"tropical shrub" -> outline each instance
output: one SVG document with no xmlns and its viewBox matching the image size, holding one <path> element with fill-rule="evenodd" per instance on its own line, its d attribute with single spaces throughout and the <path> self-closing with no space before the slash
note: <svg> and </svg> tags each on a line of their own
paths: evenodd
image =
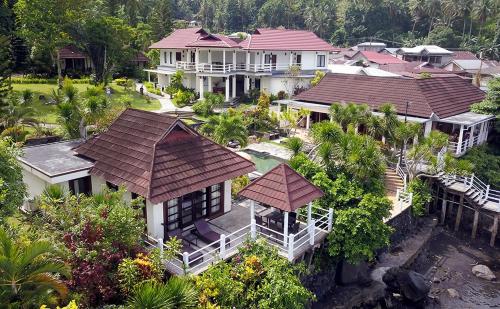
<svg viewBox="0 0 500 309">
<path fill-rule="evenodd" d="M 203 100 L 199 101 L 193 105 L 193 111 L 197 114 L 206 117 L 212 114 L 214 109 L 217 108 L 222 107 L 224 103 L 224 97 L 222 94 L 206 93 Z"/>
<path fill-rule="evenodd" d="M 287 139 L 285 144 L 288 149 L 292 151 L 293 155 L 297 155 L 302 149 L 304 145 L 304 143 L 302 139 L 298 137 L 291 137 Z"/>
<path fill-rule="evenodd" d="M 140 253 L 137 254 L 135 258 L 127 257 L 121 261 L 118 267 L 118 280 L 120 284 L 120 287 L 124 295 L 129 295 L 137 284 L 141 284 L 143 281 L 150 280 L 161 282 L 165 269 L 163 261 L 161 259 L 160 253 L 158 248 L 147 255 Z"/>
<path fill-rule="evenodd" d="M 238 193 L 246 186 L 250 183 L 250 180 L 248 176 L 247 175 L 243 175 L 233 179 L 231 186 L 231 192 L 232 198 L 236 198 Z"/>
<path fill-rule="evenodd" d="M 494 148 L 500 146 L 500 145 L 487 145 L 485 146 L 475 147 L 467 151 L 467 152 L 462 158 L 470 162 L 474 162 L 474 175 L 489 184 L 494 188 L 500 191 L 500 148 Z"/>
<path fill-rule="evenodd" d="M 197 308 L 197 292 L 192 283 L 187 278 L 181 277 L 171 277 L 165 284 L 154 281 L 146 281 L 140 284 L 135 287 L 131 297 L 128 300 L 127 307 L 132 309 L 139 308 L 151 309 L 155 308 L 162 309 L 182 309 Z"/>
<path fill-rule="evenodd" d="M 12 78 L 11 81 L 14 84 L 52 84 L 56 85 L 57 83 L 57 79 L 38 78 L 36 77 L 18 77 L 16 78 Z M 80 79 L 72 79 L 73 84 L 90 84 L 91 81 L 90 78 L 82 78 Z"/>
<path fill-rule="evenodd" d="M 313 87 L 317 85 L 322 79 L 326 74 L 326 72 L 317 70 L 314 77 L 311 81 L 311 86 Z"/>
<path fill-rule="evenodd" d="M 230 261 L 223 261 L 211 267 L 200 275 L 194 278 L 196 286 L 199 291 L 199 303 L 201 307 L 210 308 L 218 306 L 222 308 L 304 308 L 309 301 L 314 300 L 315 296 L 300 283 L 300 276 L 306 272 L 303 264 L 293 264 L 278 255 L 276 248 L 269 246 L 263 239 L 252 242 L 248 241 Z"/>
<path fill-rule="evenodd" d="M 432 200 L 432 196 L 430 190 L 429 185 L 424 181 L 419 178 L 416 178 L 409 182 L 408 189 L 409 192 L 413 193 L 412 204 L 412 214 L 416 216 L 424 216 L 426 209 L 426 204 Z"/>
<path fill-rule="evenodd" d="M 9 215 L 13 213 L 17 208 L 21 206 L 26 195 L 26 187 L 23 181 L 22 169 L 17 159 L 17 156 L 22 155 L 20 149 L 15 146 L 9 138 L 2 138 L 0 141 L 0 222 Z"/>
<path fill-rule="evenodd" d="M 179 89 L 176 94 L 172 100 L 173 104 L 177 107 L 183 107 L 190 104 L 194 99 L 195 97 L 194 93 L 188 90 L 183 90 Z"/>
<path fill-rule="evenodd" d="M 243 148 L 248 144 L 248 134 L 241 114 L 234 112 L 231 110 L 218 115 L 210 116 L 207 122 L 200 127 L 200 131 L 204 134 L 211 137 L 216 142 L 224 146 L 233 141 L 238 141 Z"/>
</svg>

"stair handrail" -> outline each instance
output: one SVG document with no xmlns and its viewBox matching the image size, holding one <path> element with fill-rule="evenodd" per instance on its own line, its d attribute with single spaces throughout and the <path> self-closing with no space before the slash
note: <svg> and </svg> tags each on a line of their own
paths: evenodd
<svg viewBox="0 0 500 309">
<path fill-rule="evenodd" d="M 441 177 L 444 179 L 452 179 L 456 182 L 460 182 L 467 186 L 468 190 L 472 189 L 479 193 L 478 198 L 483 202 L 487 202 L 487 201 L 500 204 L 500 190 L 491 189 L 491 186 L 483 181 L 472 173 L 471 176 L 465 176 L 450 174 L 445 174 Z"/>
</svg>

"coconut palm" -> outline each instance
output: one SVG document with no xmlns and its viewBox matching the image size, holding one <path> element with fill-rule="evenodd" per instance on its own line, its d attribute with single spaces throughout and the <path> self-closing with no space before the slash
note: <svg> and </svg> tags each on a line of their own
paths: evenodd
<svg viewBox="0 0 500 309">
<path fill-rule="evenodd" d="M 59 276 L 69 276 L 69 268 L 61 261 L 55 258 L 56 251 L 52 244 L 46 241 L 36 241 L 29 244 L 16 243 L 12 239 L 3 229 L 0 229 L 0 303 L 8 306 L 19 307 L 26 307 L 37 306 L 49 297 L 56 294 L 63 299 L 67 294 L 68 289 Z"/>
<path fill-rule="evenodd" d="M 394 140 L 394 138 L 395 130 L 399 123 L 397 116 L 396 110 L 394 106 L 390 104 L 384 104 L 380 106 L 379 110 L 382 114 L 382 118 L 380 124 L 381 122 L 383 133 L 383 140 L 385 141 L 386 138 L 389 138 L 390 140 Z"/>
<path fill-rule="evenodd" d="M 225 112 L 219 115 L 210 116 L 206 124 L 201 125 L 200 132 L 209 136 L 216 142 L 222 145 L 227 145 L 230 141 L 235 141 L 239 142 L 240 146 L 245 147 L 248 143 L 248 133 L 241 114 Z"/>
<path fill-rule="evenodd" d="M 127 304 L 129 308 L 158 309 L 164 309 L 177 308 L 181 309 L 196 308 L 197 304 L 197 293 L 193 286 L 186 278 L 178 277 L 171 277 L 166 284 L 159 283 L 154 281 L 147 281 L 136 286 L 132 295 Z"/>
<path fill-rule="evenodd" d="M 30 103 L 30 100 L 21 99 L 18 95 L 13 95 L 8 98 L 6 105 L 1 107 L 0 112 L 1 117 L 0 120 L 2 125 L 6 128 L 17 126 L 26 125 L 33 126 L 38 122 L 34 117 L 35 112 Z"/>
</svg>

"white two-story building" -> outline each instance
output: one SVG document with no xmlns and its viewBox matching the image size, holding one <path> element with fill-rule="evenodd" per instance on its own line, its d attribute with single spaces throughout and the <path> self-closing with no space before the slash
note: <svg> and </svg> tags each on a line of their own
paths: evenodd
<svg viewBox="0 0 500 309">
<path fill-rule="evenodd" d="M 330 54 L 338 50 L 309 31 L 280 29 L 258 29 L 243 40 L 233 39 L 223 35 L 209 33 L 202 28 L 177 29 L 171 34 L 149 48 L 160 49 L 160 65 L 155 69 L 146 71 L 157 74 L 159 86 L 164 87 L 168 86 L 172 75 L 178 70 L 182 70 L 184 74 L 183 84 L 199 93 L 201 98 L 207 92 L 223 93 L 227 102 L 255 88 L 269 93 L 276 94 L 281 91 L 291 94 L 298 88 L 307 87 L 316 70 L 327 70 Z"/>
</svg>

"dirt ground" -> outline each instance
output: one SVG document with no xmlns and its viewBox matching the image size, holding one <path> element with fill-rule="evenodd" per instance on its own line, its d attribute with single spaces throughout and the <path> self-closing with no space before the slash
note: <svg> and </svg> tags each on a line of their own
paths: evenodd
<svg viewBox="0 0 500 309">
<path fill-rule="evenodd" d="M 430 308 L 458 308 L 462 309 L 473 308 L 500 308 L 500 249 L 491 247 L 487 244 L 476 242 L 472 243 L 465 237 L 458 238 L 451 232 L 444 230 L 435 234 L 430 241 L 427 251 L 421 255 L 413 265 L 412 269 L 424 275 L 433 282 L 430 294 L 431 298 L 435 298 L 440 301 L 434 303 Z M 492 282 L 478 278 L 472 273 L 471 268 L 478 263 L 488 266 L 497 275 L 497 280 Z M 447 290 L 451 288 L 456 290 L 459 296 L 455 298 L 451 297 Z"/>
</svg>

